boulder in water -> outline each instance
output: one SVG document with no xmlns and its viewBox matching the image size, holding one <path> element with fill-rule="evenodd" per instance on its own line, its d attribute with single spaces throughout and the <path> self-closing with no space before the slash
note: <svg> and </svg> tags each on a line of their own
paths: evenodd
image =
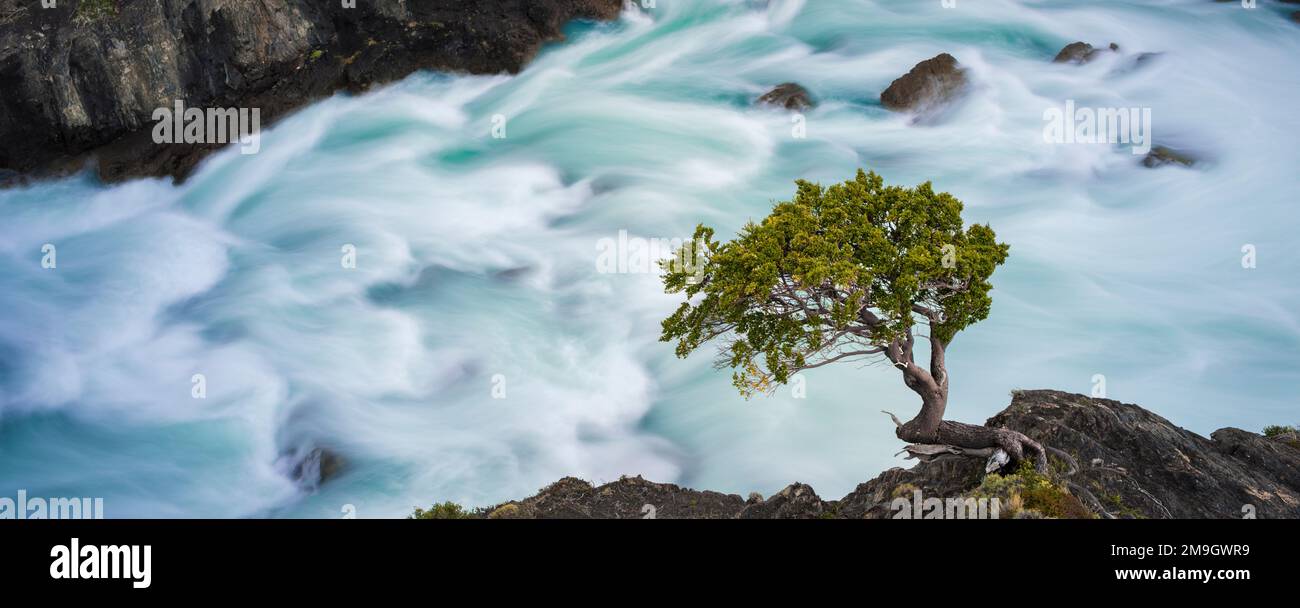
<svg viewBox="0 0 1300 608">
<path fill-rule="evenodd" d="M 1197 163 L 1197 159 L 1187 153 L 1178 151 L 1168 147 L 1162 146 L 1155 146 L 1143 159 L 1142 164 L 1146 167 L 1151 168 L 1155 168 L 1171 164 L 1176 164 L 1186 167 L 1190 167 Z"/>
<path fill-rule="evenodd" d="M 321 448 L 312 448 L 293 462 L 289 475 L 299 486 L 307 490 L 313 491 L 317 489 L 325 482 L 337 476 L 342 469 L 345 463 L 342 457 L 332 451 Z"/>
<path fill-rule="evenodd" d="M 905 111 L 920 112 L 936 108 L 951 101 L 959 96 L 968 84 L 964 69 L 960 68 L 956 59 L 948 53 L 944 53 L 919 63 L 906 74 L 893 81 L 889 87 L 881 94 L 881 101 L 885 108 L 895 111 Z"/>
<path fill-rule="evenodd" d="M 802 86 L 796 83 L 789 82 L 778 85 L 758 99 L 759 104 L 784 108 L 788 110 L 800 112 L 811 108 L 815 105 L 808 91 Z"/>
<path fill-rule="evenodd" d="M 1101 49 L 1095 48 L 1090 44 L 1080 41 L 1066 45 L 1057 55 L 1052 62 L 1057 63 L 1067 63 L 1082 64 L 1087 63 L 1098 57 L 1103 50 L 1108 50 L 1114 52 L 1118 52 L 1119 48 L 1118 44 L 1112 43 L 1105 49 Z"/>
</svg>

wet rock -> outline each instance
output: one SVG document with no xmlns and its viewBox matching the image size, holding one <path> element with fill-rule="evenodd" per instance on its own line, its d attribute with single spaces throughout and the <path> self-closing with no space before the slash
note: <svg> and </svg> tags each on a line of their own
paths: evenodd
<svg viewBox="0 0 1300 608">
<path fill-rule="evenodd" d="M 141 176 L 186 177 L 199 161 L 222 144 L 157 144 L 152 141 L 153 112 L 182 98 L 190 108 L 260 108 L 262 127 L 290 111 L 340 90 L 359 91 L 426 69 L 488 74 L 519 71 L 547 42 L 563 38 L 563 25 L 574 19 L 615 19 L 622 12 L 622 0 L 448 0 L 437 2 L 368 0 L 346 9 L 340 3 L 315 0 L 271 0 L 219 2 L 200 0 L 94 3 L 105 10 L 82 11 L 87 2 L 58 2 L 54 8 L 32 8 L 7 0 L 0 0 L 0 168 L 36 175 L 57 176 L 82 170 L 88 157 L 98 160 L 100 176 L 109 182 Z"/>
<path fill-rule="evenodd" d="M 517 281 L 523 279 L 536 270 L 530 266 L 520 266 L 499 271 L 494 273 L 493 277 L 498 280 L 509 282 Z"/>
<path fill-rule="evenodd" d="M 1113 74 L 1128 74 L 1145 68 L 1154 63 L 1165 54 L 1162 52 L 1143 52 L 1131 57 L 1124 61 L 1113 70 Z"/>
<path fill-rule="evenodd" d="M 784 108 L 788 110 L 802 112 L 815 106 L 808 91 L 800 85 L 795 83 L 782 83 L 758 99 L 759 104 Z"/>
<path fill-rule="evenodd" d="M 1134 58 L 1133 63 L 1135 68 L 1140 68 L 1152 62 L 1164 54 L 1163 53 L 1155 52 L 1145 52 L 1139 54 Z"/>
<path fill-rule="evenodd" d="M 1056 56 L 1053 60 L 1054 63 L 1067 63 L 1082 64 L 1087 63 L 1097 58 L 1103 51 L 1117 52 L 1119 48 L 1118 44 L 1112 43 L 1105 49 L 1094 48 L 1091 44 L 1079 41 L 1066 45 Z"/>
<path fill-rule="evenodd" d="M 894 111 L 922 112 L 934 109 L 959 97 L 966 87 L 968 82 L 965 72 L 951 54 L 943 53 L 933 58 L 920 62 L 906 74 L 893 81 L 881 95 L 882 106 Z"/>
<path fill-rule="evenodd" d="M 336 477 L 343 469 L 345 462 L 342 457 L 332 451 L 321 448 L 312 448 L 299 458 L 293 458 L 292 467 L 289 472 L 290 477 L 301 487 L 310 491 L 316 490 L 324 483 Z"/>
<path fill-rule="evenodd" d="M 1156 168 L 1167 165 L 1173 164 L 1188 167 L 1193 166 L 1197 161 L 1192 155 L 1163 146 L 1155 146 L 1151 150 L 1142 160 L 1142 164 L 1148 168 Z"/>
</svg>

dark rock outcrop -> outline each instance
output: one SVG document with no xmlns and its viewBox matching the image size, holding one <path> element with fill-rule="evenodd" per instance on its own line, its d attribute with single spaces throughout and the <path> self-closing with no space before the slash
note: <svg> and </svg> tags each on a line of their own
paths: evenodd
<svg viewBox="0 0 1300 608">
<path fill-rule="evenodd" d="M 341 89 L 356 91 L 425 69 L 481 73 L 518 72 L 546 42 L 561 38 L 563 25 L 574 19 L 614 19 L 621 12 L 622 0 L 441 0 L 434 2 L 364 0 L 347 9 L 339 1 L 299 0 L 241 0 L 235 3 L 200 0 L 154 0 L 147 2 L 118 2 L 107 0 L 64 0 L 45 10 L 38 1 L 0 0 L 0 168 L 25 174 L 59 175 L 82 169 L 90 153 L 98 159 L 101 176 L 110 181 L 137 176 L 186 176 L 200 159 L 219 145 L 154 144 L 150 135 L 154 111 L 182 100 L 191 108 L 260 108 L 262 126 L 291 110 Z"/>
<path fill-rule="evenodd" d="M 1048 390 L 1018 391 L 1009 407 L 988 420 L 987 425 L 1021 431 L 1052 448 L 1055 474 L 1073 504 L 1084 508 L 1072 516 L 1108 518 L 1300 518 L 1300 449 L 1288 443 L 1234 428 L 1218 430 L 1208 439 L 1177 427 L 1164 418 L 1135 405 Z M 971 496 L 986 481 L 983 460 L 958 457 L 888 470 L 837 501 L 824 501 L 806 484 L 795 483 L 766 499 L 697 491 L 628 477 L 599 487 L 569 477 L 529 498 L 479 511 L 479 517 L 580 518 L 644 518 L 653 510 L 656 518 L 865 518 L 878 519 L 894 517 L 893 500 L 916 493 L 945 499 Z"/>
<path fill-rule="evenodd" d="M 546 519 L 629 519 L 652 518 L 675 519 L 709 519 L 732 518 L 745 507 L 745 501 L 740 496 L 687 489 L 674 485 L 649 482 L 639 477 L 623 477 L 617 481 L 596 487 L 583 480 L 567 477 L 541 490 L 537 495 L 520 501 L 507 503 L 479 511 L 480 515 L 493 519 L 535 518 Z"/>
<path fill-rule="evenodd" d="M 880 95 L 883 107 L 893 111 L 924 112 L 935 109 L 959 97 L 968 84 L 965 72 L 951 54 L 943 53 L 933 58 L 920 62 L 906 74 L 893 81 L 889 87 Z"/>
<path fill-rule="evenodd" d="M 795 83 L 783 83 L 761 96 L 757 101 L 761 104 L 784 108 L 793 111 L 803 111 L 813 107 L 814 103 L 810 94 L 804 87 Z"/>
<path fill-rule="evenodd" d="M 1222 429 L 1205 438 L 1180 428 L 1160 416 L 1134 405 L 1051 391 L 1032 391 L 1019 394 L 1010 407 L 988 421 L 990 425 L 1010 425 L 1072 455 L 1081 469 L 1070 478 L 1071 484 L 1092 493 L 1102 505 L 1101 516 L 1131 514 L 1154 518 L 1240 518 L 1248 505 L 1260 518 L 1300 518 L 1300 451 L 1262 436 L 1236 429 Z"/>
<path fill-rule="evenodd" d="M 1118 52 L 1119 48 L 1117 44 L 1111 42 L 1106 49 L 1101 49 L 1095 48 L 1090 44 L 1080 41 L 1066 45 L 1053 59 L 1053 63 L 1067 63 L 1082 64 L 1087 63 L 1097 58 L 1102 51 Z"/>
<path fill-rule="evenodd" d="M 796 483 L 783 489 L 769 498 L 750 501 L 735 517 L 742 519 L 805 519 L 834 517 L 834 504 L 823 501 L 808 484 Z"/>
</svg>

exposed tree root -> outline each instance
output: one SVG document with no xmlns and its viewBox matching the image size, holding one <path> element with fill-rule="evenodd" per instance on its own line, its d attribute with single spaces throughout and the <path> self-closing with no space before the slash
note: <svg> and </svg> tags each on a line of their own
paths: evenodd
<svg viewBox="0 0 1300 608">
<path fill-rule="evenodd" d="M 896 424 L 896 436 L 910 444 L 902 450 L 909 453 L 908 457 L 927 462 L 952 457 L 971 457 L 988 458 L 986 473 L 1001 469 L 1008 464 L 1015 464 L 1032 457 L 1036 469 L 1041 473 L 1048 473 L 1047 451 L 1042 445 L 1022 433 L 1004 428 L 992 428 L 945 420 L 932 430 L 927 433 L 916 420 L 904 423 L 891 413 L 886 412 Z"/>
</svg>

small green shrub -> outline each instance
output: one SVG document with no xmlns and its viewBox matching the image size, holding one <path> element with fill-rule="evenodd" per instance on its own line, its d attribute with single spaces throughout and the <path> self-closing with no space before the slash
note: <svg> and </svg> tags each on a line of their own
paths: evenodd
<svg viewBox="0 0 1300 608">
<path fill-rule="evenodd" d="M 986 475 L 973 493 L 974 498 L 997 498 L 1004 507 L 1000 515 L 1004 518 L 1021 518 L 1093 519 L 1095 515 L 1061 485 L 1049 477 L 1038 472 L 1031 461 L 1022 461 L 1015 473 L 1004 475 L 994 473 Z"/>
<path fill-rule="evenodd" d="M 1044 478 L 1026 484 L 1021 493 L 1026 509 L 1035 510 L 1050 518 L 1065 519 L 1091 519 L 1095 517 L 1079 500 L 1063 488 Z"/>
<path fill-rule="evenodd" d="M 1263 428 L 1263 433 L 1266 437 L 1277 440 L 1296 449 L 1300 449 L 1300 429 L 1295 426 L 1273 425 Z"/>
<path fill-rule="evenodd" d="M 416 507 L 413 513 L 407 519 L 469 519 L 473 518 L 472 514 L 466 511 L 459 504 L 449 502 L 438 503 L 433 505 L 427 510 Z"/>
<path fill-rule="evenodd" d="M 518 505 L 514 503 L 507 503 L 492 511 L 488 516 L 489 519 L 513 519 L 520 516 L 520 509 Z"/>
<path fill-rule="evenodd" d="M 1109 506 L 1109 510 L 1124 516 L 1130 517 L 1136 519 L 1145 519 L 1146 517 L 1131 507 L 1125 504 L 1121 495 L 1117 493 L 1109 494 L 1101 493 L 1101 499 Z"/>
</svg>

